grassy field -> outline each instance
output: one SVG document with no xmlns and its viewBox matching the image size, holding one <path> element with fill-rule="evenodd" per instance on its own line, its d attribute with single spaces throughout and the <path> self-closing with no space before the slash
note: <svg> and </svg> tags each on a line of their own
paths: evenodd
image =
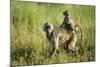
<svg viewBox="0 0 100 67">
<path fill-rule="evenodd" d="M 76 62 L 80 62 L 95 61 L 95 7 L 93 6 L 73 5 L 59 4 L 41 3 L 23 2 L 21 2 L 11 1 L 11 21 L 10 26 L 11 24 L 11 64 L 12 66 L 23 65 L 30 65 L 47 64 L 63 63 Z M 49 22 L 50 22 L 56 25 L 60 25 L 62 22 L 64 17 L 63 16 L 62 12 L 66 10 L 68 10 L 76 24 L 80 25 L 83 31 L 83 46 L 81 42 L 80 44 L 82 49 L 81 49 L 80 53 L 77 54 L 69 53 L 67 55 L 66 51 L 63 50 L 62 46 L 60 46 L 60 54 L 57 55 L 52 58 L 48 58 L 48 57 L 50 53 L 51 47 L 48 41 L 45 36 L 45 34 L 43 31 L 43 25 L 46 21 Z M 80 41 L 79 39 L 78 43 Z"/>
</svg>

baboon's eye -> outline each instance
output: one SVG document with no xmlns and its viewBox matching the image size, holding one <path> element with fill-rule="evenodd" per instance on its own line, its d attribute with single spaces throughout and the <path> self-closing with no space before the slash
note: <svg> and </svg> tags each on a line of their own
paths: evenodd
<svg viewBox="0 0 100 67">
<path fill-rule="evenodd" d="M 50 26 L 46 26 L 46 28 L 50 28 Z"/>
</svg>

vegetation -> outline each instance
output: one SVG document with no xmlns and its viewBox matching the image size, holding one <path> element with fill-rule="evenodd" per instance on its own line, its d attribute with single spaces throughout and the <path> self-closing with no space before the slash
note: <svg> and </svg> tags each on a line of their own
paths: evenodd
<svg viewBox="0 0 100 67">
<path fill-rule="evenodd" d="M 45 3 L 25 2 L 11 1 L 11 24 L 10 22 L 11 28 L 11 64 L 12 66 L 23 65 L 30 65 L 47 64 L 63 63 L 76 62 L 80 62 L 95 61 L 95 8 L 94 6 L 84 5 L 79 5 L 61 4 L 57 4 Z M 48 41 L 45 36 L 45 34 L 43 31 L 43 24 L 46 22 L 50 22 L 56 25 L 60 25 L 62 22 L 64 17 L 63 16 L 62 12 L 66 10 L 68 10 L 76 24 L 80 25 L 83 31 L 83 46 L 82 43 L 77 43 L 80 45 L 81 45 L 81 50 L 80 52 L 76 54 L 70 53 L 67 54 L 66 51 L 64 51 L 62 46 L 60 46 L 60 54 L 57 55 L 51 58 L 48 57 L 50 53 L 51 47 Z M 78 41 L 80 42 L 80 40 Z"/>
</svg>

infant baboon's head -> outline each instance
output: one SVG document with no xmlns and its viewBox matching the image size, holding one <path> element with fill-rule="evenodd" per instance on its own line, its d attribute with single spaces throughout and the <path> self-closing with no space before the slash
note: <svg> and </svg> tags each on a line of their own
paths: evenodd
<svg viewBox="0 0 100 67">
<path fill-rule="evenodd" d="M 68 16 L 69 15 L 68 11 L 64 11 L 63 14 L 64 16 Z"/>
</svg>

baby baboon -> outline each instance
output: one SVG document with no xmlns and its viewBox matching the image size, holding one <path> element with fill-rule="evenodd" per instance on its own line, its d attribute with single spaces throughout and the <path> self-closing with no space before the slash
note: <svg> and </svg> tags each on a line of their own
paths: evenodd
<svg viewBox="0 0 100 67">
<path fill-rule="evenodd" d="M 62 28 L 63 28 L 68 31 L 68 30 L 78 35 L 81 34 L 81 44 L 82 42 L 82 28 L 78 25 L 76 25 L 72 18 L 67 10 L 63 12 L 64 18 L 63 23 L 59 26 Z"/>
<path fill-rule="evenodd" d="M 57 50 L 59 49 L 58 45 L 59 47 L 59 42 L 62 41 L 62 43 L 66 48 L 66 50 L 70 50 L 75 51 L 76 49 L 76 44 L 77 40 L 76 33 L 74 32 L 69 31 L 71 30 L 66 30 L 63 28 L 58 26 L 54 26 L 50 23 L 45 23 L 43 28 L 46 34 L 46 36 L 52 46 L 52 55 L 51 53 L 52 56 L 56 54 L 56 52 L 60 52 Z"/>
<path fill-rule="evenodd" d="M 64 11 L 63 13 L 64 17 L 63 23 L 59 26 L 67 30 L 73 31 L 74 29 L 74 24 L 72 19 L 69 15 L 68 11 Z"/>
</svg>

